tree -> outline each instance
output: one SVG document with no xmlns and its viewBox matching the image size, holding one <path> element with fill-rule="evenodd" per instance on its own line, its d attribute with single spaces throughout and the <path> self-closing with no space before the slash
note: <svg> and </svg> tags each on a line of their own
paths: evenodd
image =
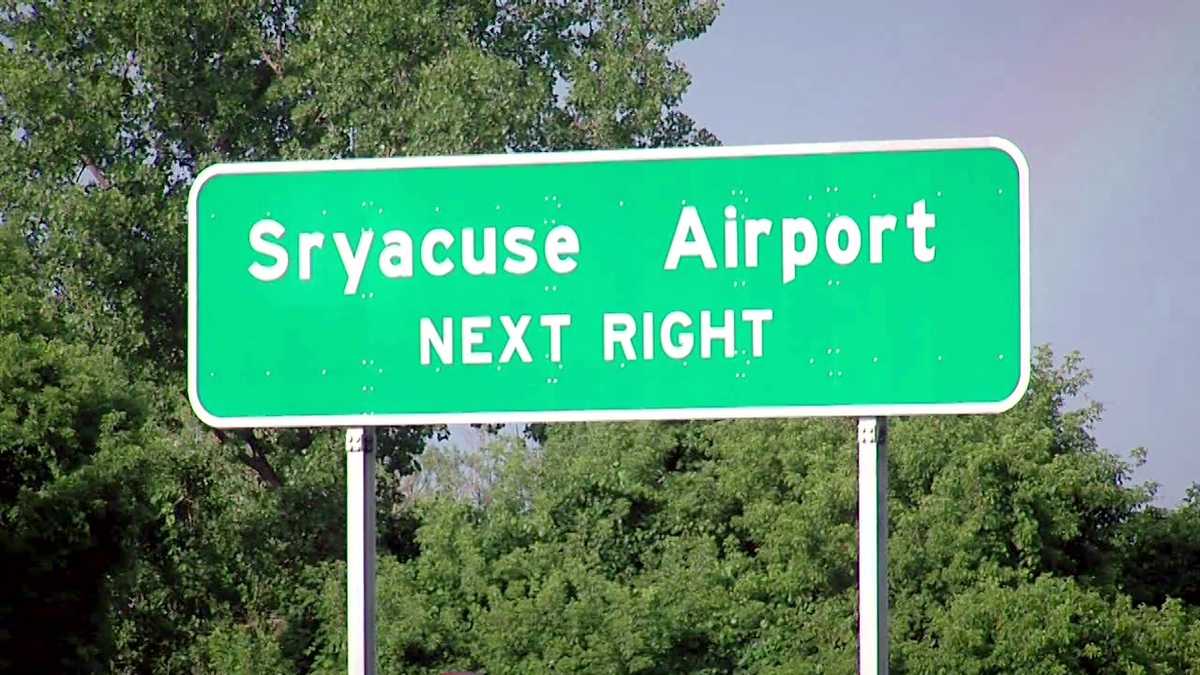
<svg viewBox="0 0 1200 675">
<path fill-rule="evenodd" d="M 1138 512 L 1125 529 L 1124 561 L 1125 587 L 1137 602 L 1157 605 L 1169 598 L 1175 598 L 1193 606 L 1200 606 L 1200 581 L 1194 571 L 1200 568 L 1200 487 L 1193 484 L 1181 506 L 1174 509 L 1150 507 Z"/>
<path fill-rule="evenodd" d="M 45 671 L 94 665 L 102 647 L 107 606 L 103 589 L 105 572 L 118 564 L 123 555 L 122 544 L 138 521 L 137 507 L 116 499 L 123 485 L 113 465 L 90 465 L 91 456 L 106 448 L 118 456 L 137 438 L 136 432 L 147 411 L 111 350 L 55 335 L 62 308 L 41 291 L 24 241 L 13 228 L 0 227 L 0 557 L 7 580 L 0 594 L 0 616 L 19 618 L 23 632 L 0 628 L 0 667 L 11 667 L 19 644 L 45 659 Z M 73 647 L 64 655 L 50 636 L 57 636 Z"/>
<path fill-rule="evenodd" d="M 532 462 L 516 461 L 503 475 L 486 506 L 448 497 L 419 503 L 418 557 L 386 562 L 380 571 L 380 660 L 391 673 L 481 669 L 487 672 L 778 673 L 855 672 L 856 500 L 854 425 L 850 420 L 763 420 L 671 423 L 551 425 L 546 445 Z M 1071 411 L 1066 405 L 1083 393 L 1089 376 L 1075 354 L 1057 363 L 1045 349 L 1038 354 L 1031 392 L 1006 415 L 895 419 L 891 433 L 893 662 L 895 672 L 1189 672 L 1200 652 L 1200 611 L 1182 598 L 1139 605 L 1130 594 L 1143 586 L 1130 562 L 1129 531 L 1146 512 L 1151 490 L 1129 482 L 1129 466 L 1097 447 L 1090 431 L 1100 412 L 1094 405 Z M 342 583 L 330 576 L 320 610 L 331 632 L 322 637 L 319 662 L 332 669 L 343 660 Z"/>
<path fill-rule="evenodd" d="M 227 671 L 227 652 L 264 654 L 263 669 L 309 670 L 317 657 L 311 645 L 328 627 L 320 622 L 318 602 L 343 548 L 341 448 L 335 432 L 303 430 L 212 432 L 195 421 L 185 403 L 185 194 L 198 170 L 216 161 L 519 151 L 709 143 L 715 140 L 677 109 L 689 77 L 669 56 L 674 44 L 701 34 L 716 15 L 716 3 L 684 0 L 469 2 L 284 0 L 177 3 L 71 1 L 0 3 L 0 230 L 6 235 L 0 258 L 0 447 L 4 561 L 15 591 L 2 599 L 4 617 L 27 617 L 40 606 L 45 621 L 4 621 L 0 642 L 16 664 L 49 671 L 181 672 L 196 667 Z M 388 471 L 406 470 L 428 436 L 445 430 L 426 427 L 382 431 L 380 457 Z M 401 558 L 414 556 L 412 515 L 393 509 L 401 494 L 381 493 L 385 544 Z M 63 618 L 65 631 L 39 630 Z"/>
</svg>

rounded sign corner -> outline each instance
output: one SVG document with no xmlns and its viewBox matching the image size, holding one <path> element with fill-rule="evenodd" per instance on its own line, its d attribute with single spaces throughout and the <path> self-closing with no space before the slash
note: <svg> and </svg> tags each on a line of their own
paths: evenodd
<svg viewBox="0 0 1200 675">
<path fill-rule="evenodd" d="M 231 428 L 223 419 L 213 414 L 205 408 L 201 400 L 196 380 L 193 376 L 188 383 L 188 399 L 193 412 L 201 422 L 208 426 L 215 428 Z"/>
<path fill-rule="evenodd" d="M 998 150 L 1009 156 L 1017 168 L 1019 175 L 1023 178 L 1028 176 L 1029 168 L 1027 160 L 1021 149 L 1012 141 L 1004 137 L 998 136 L 992 136 L 986 138 L 987 147 Z"/>
<path fill-rule="evenodd" d="M 1007 412 L 1015 407 L 1024 397 L 1027 392 L 1031 379 L 1031 366 L 1029 358 L 1022 359 L 1021 368 L 1017 382 L 1011 393 L 1006 397 L 995 404 L 994 409 L 989 412 L 997 414 Z"/>
<path fill-rule="evenodd" d="M 191 207 L 191 211 L 194 215 L 200 193 L 205 185 L 212 179 L 228 172 L 231 165 L 227 163 L 216 163 L 208 166 L 201 170 L 197 175 L 189 191 L 189 204 Z"/>
</svg>

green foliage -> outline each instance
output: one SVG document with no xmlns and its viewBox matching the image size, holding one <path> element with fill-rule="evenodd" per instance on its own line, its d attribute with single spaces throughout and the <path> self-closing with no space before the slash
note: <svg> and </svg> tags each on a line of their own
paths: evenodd
<svg viewBox="0 0 1200 675">
<path fill-rule="evenodd" d="M 286 674 L 291 670 L 281 652 L 278 642 L 267 627 L 219 624 L 199 645 L 195 669 L 197 673 L 220 675 L 233 675 Z"/>
<path fill-rule="evenodd" d="M 4 507 L 13 504 L 21 490 L 35 490 L 79 467 L 104 435 L 119 435 L 136 426 L 144 413 L 117 357 L 108 349 L 57 335 L 56 324 L 63 312 L 37 290 L 36 281 L 28 272 L 33 265 L 23 243 L 9 227 L 0 231 L 0 268 L 9 272 L 0 278 L 0 528 L 9 522 Z"/>
<path fill-rule="evenodd" d="M 910 668 L 918 672 L 973 673 L 996 673 L 1011 672 L 1065 675 L 1084 672 L 1127 673 L 1192 673 L 1200 671 L 1200 623 L 1175 600 L 1159 608 L 1133 607 L 1127 595 L 1110 599 L 1071 580 L 1044 576 L 1030 583 L 1012 588 L 985 584 L 956 596 L 948 606 L 934 613 L 931 620 L 934 639 L 911 650 Z"/>
<path fill-rule="evenodd" d="M 147 672 L 311 670 L 320 656 L 322 596 L 344 547 L 342 450 L 336 432 L 288 431 L 211 432 L 195 422 L 183 397 L 186 190 L 199 169 L 214 161 L 553 149 L 714 142 L 677 109 L 688 75 L 668 57 L 675 43 L 701 34 L 715 15 L 716 5 L 667 0 L 644 2 L 341 2 L 298 0 L 174 3 L 84 2 L 0 2 L 0 353 L 0 544 L 8 579 L 0 598 L 0 665 L 49 672 L 85 670 Z M 383 481 L 381 531 L 384 549 L 408 559 L 418 554 L 413 534 L 419 520 L 393 482 Z M 444 428 L 381 429 L 379 455 L 387 475 L 407 471 L 428 437 Z"/>
<path fill-rule="evenodd" d="M 1134 599 L 1140 602 L 1158 605 L 1168 598 L 1174 598 L 1193 606 L 1200 606 L 1200 577 L 1196 572 L 1200 566 L 1200 495 L 1193 486 L 1185 503 L 1178 509 L 1148 508 L 1135 515 L 1125 528 L 1126 543 L 1124 547 L 1126 578 L 1124 586 Z"/>
<path fill-rule="evenodd" d="M 856 484 L 852 421 L 768 421 L 552 425 L 544 447 L 509 459 L 487 502 L 446 497 L 417 503 L 419 556 L 403 563 L 385 558 L 380 571 L 380 659 L 390 673 L 480 669 L 490 673 L 565 672 L 697 672 L 851 673 L 855 668 Z M 1151 491 L 1129 484 L 1129 466 L 1097 447 L 1089 431 L 1099 412 L 1093 405 L 1068 413 L 1065 402 L 1082 394 L 1089 376 L 1075 355 L 1057 363 L 1046 350 L 1039 352 L 1031 392 L 1014 411 L 1001 416 L 895 419 L 892 425 L 892 540 L 893 664 L 896 672 L 1185 672 L 1197 662 L 1200 628 L 1196 607 L 1180 599 L 1136 606 L 1129 592 L 1142 584 L 1130 532 L 1140 531 Z M 342 579 L 330 577 L 322 611 L 336 631 L 322 634 L 320 663 L 335 669 L 344 659 Z M 1186 538 L 1186 506 L 1170 536 Z"/>
</svg>

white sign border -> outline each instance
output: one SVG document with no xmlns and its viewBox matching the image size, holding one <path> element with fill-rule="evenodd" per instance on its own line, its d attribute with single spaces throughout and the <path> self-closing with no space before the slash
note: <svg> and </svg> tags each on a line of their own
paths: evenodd
<svg viewBox="0 0 1200 675">
<path fill-rule="evenodd" d="M 197 176 L 188 196 L 188 399 L 199 420 L 214 428 L 354 427 L 470 423 L 614 421 L 796 417 L 866 417 L 945 414 L 997 414 L 1011 409 L 1024 396 L 1030 380 L 1031 358 L 1030 316 L 1028 163 L 1016 144 L 1000 137 L 963 138 L 614 150 L 330 160 L 225 163 L 209 166 Z M 860 153 L 990 148 L 1001 150 L 1010 157 L 1018 168 L 1020 225 L 1020 293 L 1021 371 L 1015 390 L 1002 401 L 982 402 L 805 406 L 777 406 L 539 411 L 489 411 L 439 413 L 259 416 L 221 417 L 207 411 L 199 399 L 197 369 L 197 201 L 205 182 L 220 175 L 523 165 Z"/>
</svg>

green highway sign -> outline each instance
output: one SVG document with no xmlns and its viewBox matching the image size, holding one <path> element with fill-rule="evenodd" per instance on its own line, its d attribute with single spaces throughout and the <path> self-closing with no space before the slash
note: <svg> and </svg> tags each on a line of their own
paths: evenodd
<svg viewBox="0 0 1200 675">
<path fill-rule="evenodd" d="M 1018 149 L 1001 138 L 234 164 L 212 165 L 197 177 L 189 201 L 189 396 L 200 419 L 216 427 L 351 426 L 427 423 L 791 416 L 850 416 L 1000 412 L 1014 405 L 1027 387 L 1030 359 L 1027 165 Z"/>
</svg>

